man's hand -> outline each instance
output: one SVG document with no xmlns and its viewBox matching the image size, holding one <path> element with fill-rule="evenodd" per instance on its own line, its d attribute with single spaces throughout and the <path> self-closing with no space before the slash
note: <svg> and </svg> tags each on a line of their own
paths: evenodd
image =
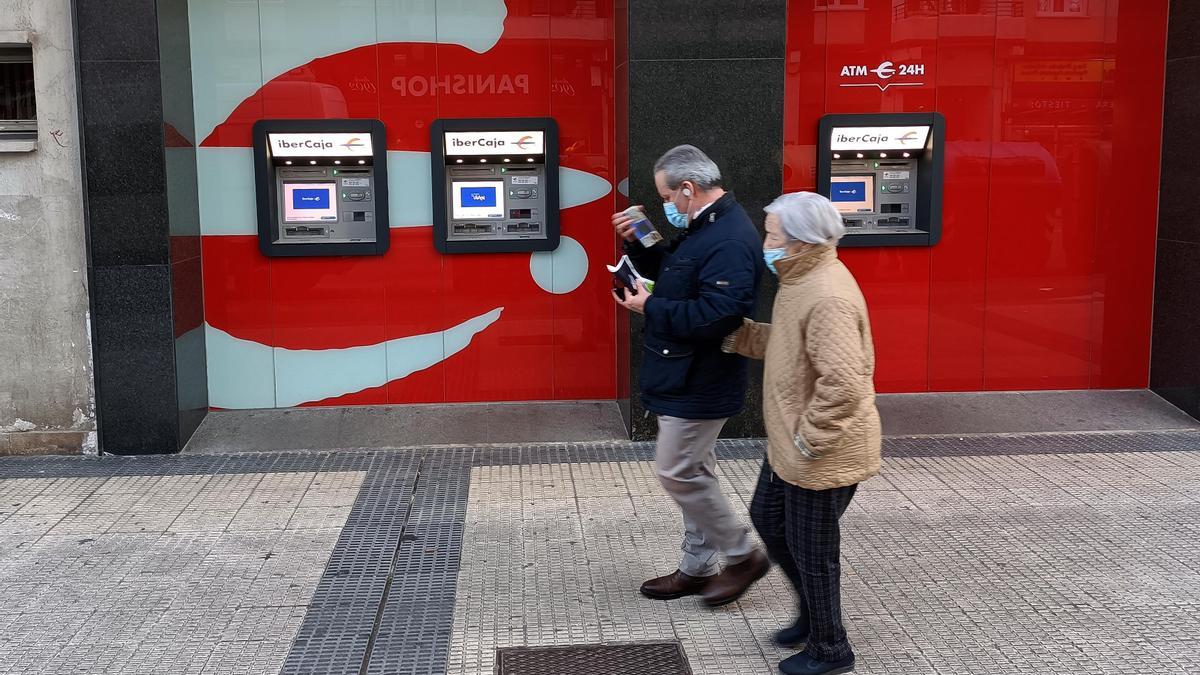
<svg viewBox="0 0 1200 675">
<path fill-rule="evenodd" d="M 634 222 L 638 219 L 624 212 L 613 213 L 611 219 L 614 227 L 619 235 L 627 241 L 633 242 L 638 238 L 632 226 Z"/>
<path fill-rule="evenodd" d="M 645 285 L 639 280 L 637 283 L 637 289 L 633 291 L 626 289 L 624 301 L 622 300 L 615 288 L 612 292 L 614 300 L 620 305 L 624 307 L 628 310 L 640 314 L 644 314 L 645 306 L 651 295 L 650 291 L 646 289 Z"/>
</svg>

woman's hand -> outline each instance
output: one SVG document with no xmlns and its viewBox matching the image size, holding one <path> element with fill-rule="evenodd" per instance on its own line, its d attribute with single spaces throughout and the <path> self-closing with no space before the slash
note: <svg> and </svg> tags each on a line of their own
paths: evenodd
<svg viewBox="0 0 1200 675">
<path fill-rule="evenodd" d="M 793 442 L 797 450 L 806 458 L 812 460 L 818 459 L 819 455 L 815 453 L 800 433 L 796 433 L 793 438 Z"/>
</svg>

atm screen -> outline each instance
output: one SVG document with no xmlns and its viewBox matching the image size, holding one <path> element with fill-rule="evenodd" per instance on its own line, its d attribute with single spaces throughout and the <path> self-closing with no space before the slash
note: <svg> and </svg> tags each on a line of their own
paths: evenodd
<svg viewBox="0 0 1200 675">
<path fill-rule="evenodd" d="M 874 195 L 875 179 L 874 175 L 863 175 L 859 176 L 831 176 L 830 200 L 840 212 L 845 213 L 870 212 L 874 210 Z"/>
<path fill-rule="evenodd" d="M 335 194 L 336 183 L 283 182 L 284 222 L 291 223 L 321 222 L 336 221 L 338 210 Z"/>
<path fill-rule="evenodd" d="M 451 188 L 453 199 L 452 218 L 456 220 L 467 219 L 504 219 L 505 211 L 503 192 L 504 186 L 503 181 L 458 181 L 452 183 Z"/>
</svg>

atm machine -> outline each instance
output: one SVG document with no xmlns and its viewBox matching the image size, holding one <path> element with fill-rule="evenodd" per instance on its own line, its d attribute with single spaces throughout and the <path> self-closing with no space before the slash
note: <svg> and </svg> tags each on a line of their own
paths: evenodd
<svg viewBox="0 0 1200 675">
<path fill-rule="evenodd" d="M 435 248 L 443 254 L 528 252 L 556 250 L 560 242 L 558 176 L 558 132 L 556 123 L 551 118 L 494 118 L 490 119 L 439 119 L 433 123 L 431 131 L 431 175 Z"/>
<path fill-rule="evenodd" d="M 364 255 L 383 255 L 389 246 L 386 140 L 384 124 L 376 119 L 334 119 L 300 120 L 259 120 L 253 127 L 253 140 L 260 249 L 264 255 L 274 257 Z"/>
<path fill-rule="evenodd" d="M 928 246 L 936 245 L 941 238 L 942 190 L 944 168 L 945 120 L 939 113 L 886 113 L 882 114 L 846 114 L 826 115 L 820 120 L 817 161 L 817 190 L 831 200 L 842 215 L 846 233 L 839 245 L 845 247 Z"/>
</svg>

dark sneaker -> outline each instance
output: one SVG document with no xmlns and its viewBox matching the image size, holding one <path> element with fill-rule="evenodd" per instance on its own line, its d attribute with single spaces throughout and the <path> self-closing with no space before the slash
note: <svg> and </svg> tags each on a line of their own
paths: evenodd
<svg viewBox="0 0 1200 675">
<path fill-rule="evenodd" d="M 666 600 L 679 598 L 691 595 L 700 594 L 713 577 L 694 577 L 686 574 L 681 571 L 677 570 L 671 574 L 649 580 L 642 584 L 640 591 L 647 598 Z"/>
<path fill-rule="evenodd" d="M 853 656 L 843 660 L 835 662 L 818 661 L 806 653 L 802 652 L 786 659 L 779 664 L 780 671 L 786 675 L 835 675 L 854 671 L 855 660 Z"/>
<path fill-rule="evenodd" d="M 770 568 L 770 563 L 766 555 L 760 550 L 755 549 L 747 559 L 739 563 L 728 566 L 709 583 L 704 591 L 703 600 L 708 607 L 717 607 L 731 603 L 737 600 L 749 589 L 751 585 L 766 575 Z"/>
<path fill-rule="evenodd" d="M 799 620 L 793 625 L 778 631 L 774 634 L 773 639 L 774 644 L 782 648 L 795 649 L 801 649 L 807 642 L 809 635 L 809 631 L 807 627 L 807 621 L 802 624 Z"/>
</svg>

